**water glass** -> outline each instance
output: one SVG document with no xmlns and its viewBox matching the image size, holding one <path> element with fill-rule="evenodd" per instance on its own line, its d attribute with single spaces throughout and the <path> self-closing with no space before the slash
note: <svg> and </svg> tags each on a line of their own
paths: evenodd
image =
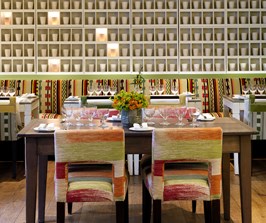
<svg viewBox="0 0 266 223">
<path fill-rule="evenodd" d="M 159 108 L 159 115 L 163 118 L 163 122 L 160 123 L 160 125 L 162 125 L 166 126 L 170 124 L 167 120 L 170 114 L 169 108 Z"/>
<path fill-rule="evenodd" d="M 106 120 L 109 116 L 109 109 L 98 109 L 97 111 L 97 115 L 100 120 L 101 125 L 100 123 L 99 127 L 106 128 L 109 126 L 106 124 Z"/>
<path fill-rule="evenodd" d="M 95 92 L 98 97 L 101 93 L 102 91 L 103 90 L 101 85 L 99 85 L 95 88 Z"/>
<path fill-rule="evenodd" d="M 242 91 L 246 96 L 249 91 L 250 89 L 250 86 L 249 85 L 245 86 L 247 85 L 243 85 L 242 87 Z"/>
<path fill-rule="evenodd" d="M 155 113 L 155 108 L 153 107 L 147 107 L 149 108 L 144 108 L 143 110 L 146 118 L 147 120 L 147 124 L 149 125 L 153 125 L 156 124 L 152 121 L 151 120 Z"/>
<path fill-rule="evenodd" d="M 251 85 L 250 87 L 250 91 L 252 95 L 255 95 L 257 91 L 257 85 Z"/>
<path fill-rule="evenodd" d="M 94 92 L 94 87 L 91 85 L 90 84 L 87 88 L 87 93 L 88 91 L 89 96 L 92 96 Z"/>
<path fill-rule="evenodd" d="M 178 93 L 178 87 L 174 85 L 171 87 L 171 93 L 172 91 L 173 95 L 177 95 Z"/>
<path fill-rule="evenodd" d="M 103 86 L 103 93 L 105 96 L 108 95 L 108 94 L 110 90 L 110 86 Z"/>
<path fill-rule="evenodd" d="M 197 118 L 198 118 L 200 114 L 200 110 L 198 108 L 194 107 L 189 107 L 191 108 L 188 108 L 189 115 L 192 120 L 192 123 L 189 125 L 193 127 L 198 127 L 199 125 L 197 122 Z"/>
<path fill-rule="evenodd" d="M 70 122 L 71 116 L 72 118 L 73 111 L 71 107 L 65 107 L 63 106 L 61 110 L 63 112 L 61 112 L 65 120 L 66 126 L 67 127 L 71 126 L 73 124 Z"/>
<path fill-rule="evenodd" d="M 13 88 L 9 88 L 9 96 L 13 97 L 15 94 L 15 89 Z"/>
<path fill-rule="evenodd" d="M 160 96 L 161 95 L 162 95 L 164 91 L 164 86 L 163 85 L 159 85 L 157 86 L 157 90 Z"/>
<path fill-rule="evenodd" d="M 262 95 L 266 89 L 266 86 L 262 84 L 258 86 L 258 92 Z"/>
<path fill-rule="evenodd" d="M 84 112 L 83 108 L 73 108 L 73 117 L 75 118 L 76 122 L 76 126 L 83 126 L 84 124 L 80 122 L 82 116 L 84 116 L 83 112 L 84 114 Z"/>
<path fill-rule="evenodd" d="M 110 92 L 113 97 L 117 91 L 117 88 L 115 87 L 110 87 Z"/>
<path fill-rule="evenodd" d="M 156 87 L 154 86 L 150 86 L 149 89 L 151 95 L 155 95 L 156 91 Z"/>
<path fill-rule="evenodd" d="M 88 120 L 89 123 L 88 124 L 89 127 L 94 127 L 97 125 L 93 123 L 93 118 L 96 116 L 97 112 L 97 106 L 90 105 L 86 105 L 85 110 L 85 116 Z"/>
<path fill-rule="evenodd" d="M 182 122 L 184 117 L 185 116 L 187 112 L 187 107 L 185 106 L 181 106 L 183 107 L 178 107 L 175 109 L 175 113 L 178 119 L 178 122 L 175 124 L 179 126 L 183 126 L 186 125 Z"/>
</svg>

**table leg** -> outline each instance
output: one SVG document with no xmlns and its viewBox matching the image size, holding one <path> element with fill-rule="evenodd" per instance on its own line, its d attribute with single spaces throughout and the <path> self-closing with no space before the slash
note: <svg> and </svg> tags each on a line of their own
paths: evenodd
<svg viewBox="0 0 266 223">
<path fill-rule="evenodd" d="M 224 218 L 226 221 L 230 220 L 230 153 L 223 153 L 222 160 L 222 182 L 223 196 L 224 214 Z"/>
<path fill-rule="evenodd" d="M 27 172 L 26 179 L 26 223 L 31 223 L 35 222 L 36 206 L 36 202 L 37 182 L 37 156 L 38 158 L 37 151 L 37 139 L 35 138 L 26 138 L 26 159 L 27 163 L 26 167 L 27 169 L 26 174 Z"/>
<path fill-rule="evenodd" d="M 246 135 L 248 136 L 241 136 L 240 141 L 241 151 L 239 155 L 240 157 L 239 163 L 240 169 L 240 192 L 241 206 L 241 210 L 242 222 L 245 223 L 251 223 L 252 221 L 251 200 L 251 140 L 250 135 Z"/>
<path fill-rule="evenodd" d="M 46 191 L 47 173 L 47 167 L 48 157 L 43 155 L 42 155 L 40 156 L 39 157 L 39 174 L 38 178 L 39 182 L 39 191 L 38 189 L 39 194 L 38 199 L 39 197 L 38 210 L 38 214 L 39 223 L 44 222 L 45 222 L 45 209 Z"/>
</svg>

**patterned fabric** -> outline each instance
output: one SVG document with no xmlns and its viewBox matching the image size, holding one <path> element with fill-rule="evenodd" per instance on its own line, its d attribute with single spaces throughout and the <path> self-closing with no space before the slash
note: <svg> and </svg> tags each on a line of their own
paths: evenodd
<svg viewBox="0 0 266 223">
<path fill-rule="evenodd" d="M 184 128 L 180 129 L 174 128 L 170 128 L 166 129 L 156 129 L 153 131 L 152 150 L 152 160 L 151 173 L 148 172 L 149 166 L 144 164 L 145 179 L 145 183 L 153 199 L 166 200 L 180 200 L 184 199 L 201 200 L 207 200 L 220 199 L 221 193 L 221 168 L 222 146 L 222 132 L 221 128 Z"/>
<path fill-rule="evenodd" d="M 0 113 L 0 133 L 1 141 L 16 141 L 17 139 L 17 129 L 16 118 L 16 114 L 14 113 Z"/>
<path fill-rule="evenodd" d="M 57 202 L 70 202 L 111 201 L 124 201 L 127 189 L 127 176 L 125 168 L 125 142 L 123 129 L 99 129 L 95 130 L 89 129 L 84 129 L 82 130 L 61 130 L 55 131 L 55 164 L 56 168 L 55 173 L 55 196 Z M 97 172 L 93 171 L 88 179 L 88 174 L 81 173 L 71 174 L 68 173 L 68 166 L 77 163 L 87 163 L 89 162 L 96 164 L 112 164 L 112 171 L 106 174 L 97 175 Z"/>
<path fill-rule="evenodd" d="M 250 95 L 249 99 L 245 100 L 244 107 L 245 107 L 244 112 L 244 122 L 246 123 L 258 131 L 258 134 L 254 135 L 252 135 L 252 139 L 255 140 L 265 140 L 266 138 L 266 102 L 264 101 L 255 102 L 255 97 L 254 95 Z"/>
</svg>

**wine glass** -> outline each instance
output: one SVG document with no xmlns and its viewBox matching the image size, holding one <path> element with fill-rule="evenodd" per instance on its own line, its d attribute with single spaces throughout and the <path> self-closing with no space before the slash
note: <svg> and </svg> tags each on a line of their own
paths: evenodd
<svg viewBox="0 0 266 223">
<path fill-rule="evenodd" d="M 96 115 L 97 111 L 97 106 L 95 106 L 87 105 L 85 108 L 85 115 L 87 118 L 89 122 L 88 126 L 91 127 L 93 127 L 97 125 L 93 123 L 93 119 Z"/>
<path fill-rule="evenodd" d="M 117 88 L 115 87 L 110 87 L 110 92 L 112 96 L 114 96 L 117 90 Z"/>
<path fill-rule="evenodd" d="M 62 107 L 62 114 L 65 120 L 66 124 L 67 127 L 72 125 L 70 121 L 71 117 L 72 117 L 73 111 L 71 107 Z"/>
<path fill-rule="evenodd" d="M 98 97 L 101 93 L 102 91 L 102 86 L 100 85 L 99 85 L 95 88 L 95 92 Z"/>
<path fill-rule="evenodd" d="M 170 124 L 171 123 L 167 122 L 167 120 L 169 116 L 169 108 L 159 108 L 159 115 L 163 118 L 163 122 L 160 123 L 160 125 L 162 125 L 166 126 Z"/>
<path fill-rule="evenodd" d="M 250 87 L 250 91 L 252 95 L 255 95 L 257 90 L 257 85 L 251 85 Z"/>
<path fill-rule="evenodd" d="M 151 119 L 155 113 L 155 108 L 153 107 L 150 107 L 142 109 L 144 110 L 145 117 L 146 115 L 147 123 L 148 125 L 152 125 L 156 124 L 152 121 L 151 120 Z"/>
<path fill-rule="evenodd" d="M 0 90 L 0 96 L 2 96 L 3 95 L 4 87 L 1 87 Z"/>
<path fill-rule="evenodd" d="M 94 87 L 91 85 L 90 84 L 87 88 L 87 93 L 88 91 L 89 96 L 92 96 L 94 92 Z"/>
<path fill-rule="evenodd" d="M 9 88 L 8 87 L 4 87 L 3 90 L 3 92 L 2 92 L 5 97 L 9 94 Z"/>
<path fill-rule="evenodd" d="M 175 124 L 179 126 L 183 126 L 186 125 L 182 122 L 184 117 L 185 116 L 187 112 L 187 107 L 185 106 L 181 106 L 183 107 L 178 107 L 175 109 L 175 113 L 178 119 L 178 122 Z"/>
<path fill-rule="evenodd" d="M 109 126 L 106 124 L 106 120 L 109 116 L 109 109 L 98 109 L 97 111 L 97 115 L 100 120 L 100 124 L 101 123 L 99 127 L 105 128 Z"/>
<path fill-rule="evenodd" d="M 9 94 L 12 98 L 15 94 L 16 93 L 14 88 L 9 88 Z"/>
<path fill-rule="evenodd" d="M 157 90 L 160 96 L 161 95 L 162 95 L 164 91 L 164 86 L 163 85 L 159 85 L 157 86 Z"/>
<path fill-rule="evenodd" d="M 198 118 L 200 114 L 200 110 L 198 108 L 194 107 L 190 107 L 189 109 L 188 107 L 189 114 L 192 119 L 192 124 L 191 122 L 190 126 L 195 127 L 199 126 L 199 124 L 197 122 L 197 118 Z"/>
<path fill-rule="evenodd" d="M 105 96 L 108 95 L 108 94 L 110 90 L 110 86 L 103 86 L 102 91 L 103 89 L 103 93 Z"/>
<path fill-rule="evenodd" d="M 250 89 L 250 87 L 248 84 L 247 86 L 243 85 L 242 88 L 242 90 L 245 95 L 246 96 Z"/>
<path fill-rule="evenodd" d="M 149 90 L 151 94 L 151 95 L 155 95 L 156 89 L 156 87 L 155 86 L 151 86 L 150 85 Z"/>
<path fill-rule="evenodd" d="M 174 84 L 171 88 L 171 93 L 172 91 L 173 95 L 177 95 L 178 94 L 178 90 L 177 86 L 174 86 Z"/>
<path fill-rule="evenodd" d="M 73 115 L 76 121 L 76 126 L 83 126 L 84 124 L 80 122 L 81 118 L 83 115 L 83 108 L 74 108 L 73 111 Z"/>
<path fill-rule="evenodd" d="M 261 85 L 258 86 L 258 92 L 262 95 L 265 89 L 265 86 L 261 84 Z"/>
</svg>

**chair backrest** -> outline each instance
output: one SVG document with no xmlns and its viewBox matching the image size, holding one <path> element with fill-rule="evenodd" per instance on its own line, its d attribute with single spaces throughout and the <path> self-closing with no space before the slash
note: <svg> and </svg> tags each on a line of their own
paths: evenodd
<svg viewBox="0 0 266 223">
<path fill-rule="evenodd" d="M 210 200 L 220 198 L 221 192 L 221 168 L 222 146 L 222 129 L 217 127 L 213 128 L 158 128 L 153 131 L 152 150 L 152 163 L 153 183 L 152 187 L 154 199 L 158 199 L 163 200 L 164 182 L 164 173 L 165 163 L 187 162 L 200 162 L 209 163 Z"/>
<path fill-rule="evenodd" d="M 14 97 L 10 97 L 9 99 L 9 103 L 5 104 L 0 104 L 0 135 L 1 141 L 13 141 L 17 140 L 17 131 L 16 112 L 16 98 Z"/>
<path fill-rule="evenodd" d="M 85 162 L 112 164 L 113 168 L 112 174 L 113 192 L 113 200 L 115 201 L 124 200 L 126 193 L 125 159 L 125 138 L 123 129 L 81 129 L 79 130 L 59 130 L 55 131 L 55 162 L 56 166 L 55 171 L 55 188 L 56 200 L 62 202 L 66 202 L 67 184 L 68 184 L 67 180 L 68 174 L 67 172 L 69 163 L 80 163 Z"/>
</svg>

